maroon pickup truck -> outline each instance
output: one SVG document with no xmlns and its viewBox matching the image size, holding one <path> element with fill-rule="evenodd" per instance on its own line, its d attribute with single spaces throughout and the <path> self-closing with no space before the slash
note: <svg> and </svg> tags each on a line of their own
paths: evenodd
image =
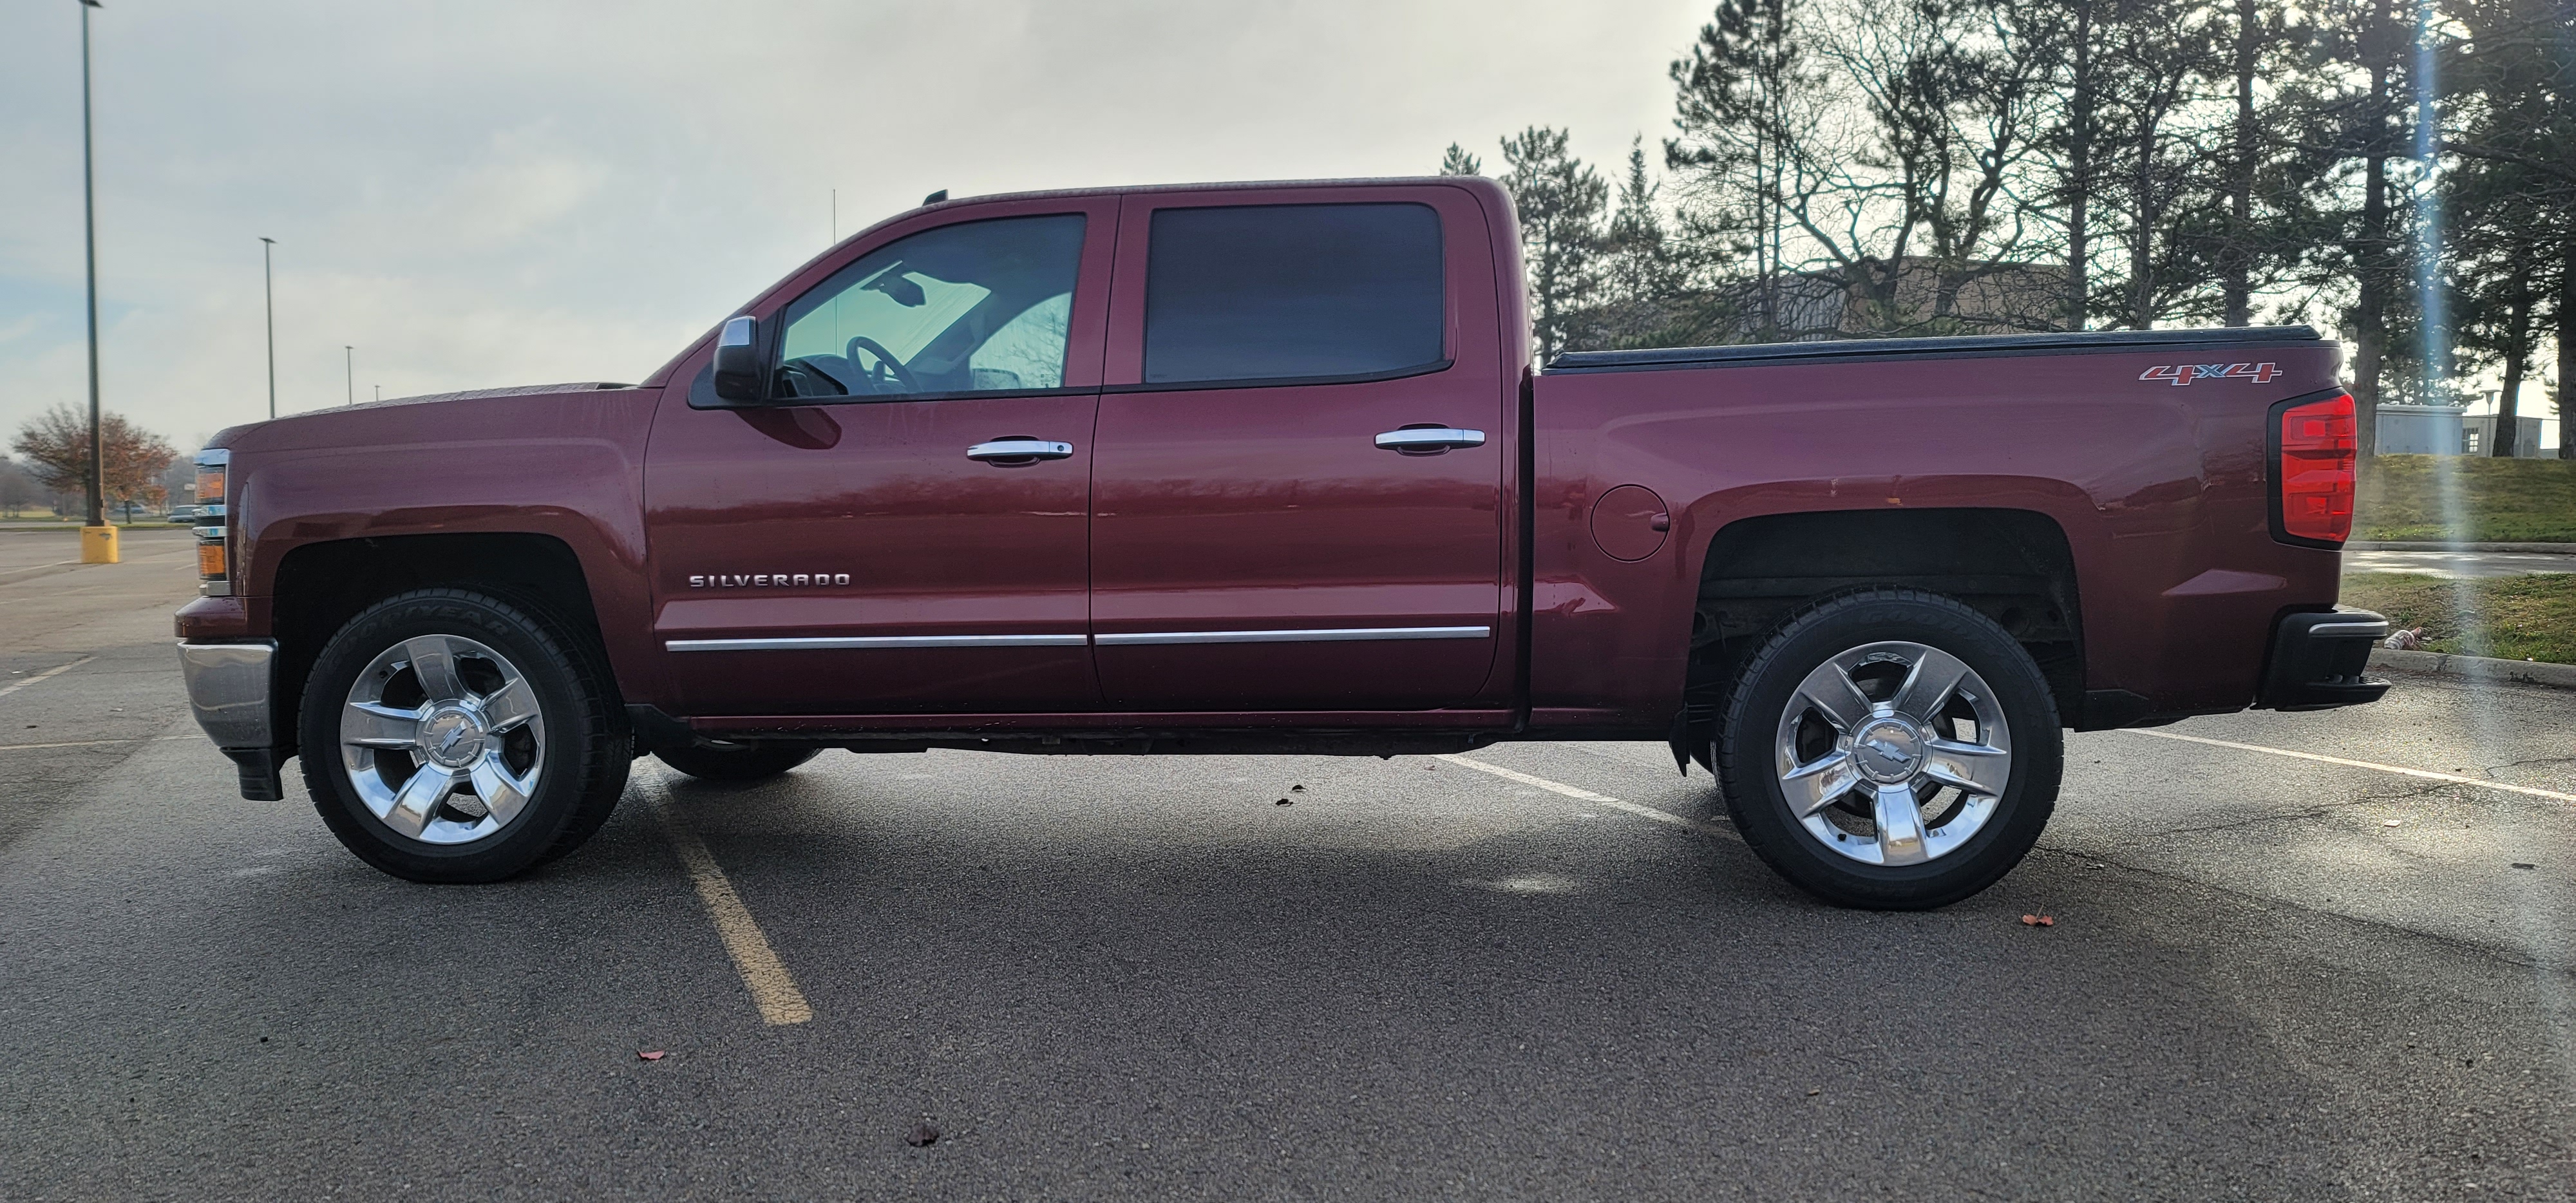
<svg viewBox="0 0 2576 1203">
<path fill-rule="evenodd" d="M 280 763 L 296 754 L 319 814 L 358 857 L 413 881 L 499 880 L 574 849 L 604 822 L 639 754 L 705 779 L 779 775 L 822 751 L 1435 754 L 1510 740 L 1662 740 L 1715 773 L 1737 829 L 1774 869 L 1829 901 L 1868 907 L 1940 906 L 1993 883 L 2031 848 L 2059 791 L 2063 728 L 2106 729 L 2255 706 L 2305 710 L 2374 701 L 2388 686 L 2362 675 L 2379 616 L 2334 609 L 2353 492 L 2353 403 L 2336 384 L 2339 348 L 2305 328 L 2089 333 L 1571 353 L 1533 368 L 1513 211 L 1499 186 L 1474 177 L 1072 191 L 928 202 L 847 240 L 785 278 L 639 384 L 580 384 L 389 400 L 229 429 L 201 457 L 203 595 L 176 616 L 193 708 L 253 799 L 281 798 Z"/>
</svg>

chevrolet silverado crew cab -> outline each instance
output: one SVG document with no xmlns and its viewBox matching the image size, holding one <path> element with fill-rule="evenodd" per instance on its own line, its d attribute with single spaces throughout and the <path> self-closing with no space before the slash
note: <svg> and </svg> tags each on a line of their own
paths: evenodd
<svg viewBox="0 0 2576 1203">
<path fill-rule="evenodd" d="M 840 243 L 759 296 L 641 382 L 487 390 L 353 406 L 227 429 L 200 458 L 202 596 L 176 615 L 193 710 L 255 799 L 278 799 L 291 756 L 321 817 L 356 856 L 413 881 L 495 881 L 575 849 L 604 822 L 637 755 L 699 777 L 740 781 L 780 774 L 823 751 L 1450 754 L 1505 740 L 1661 740 L 1714 772 L 1737 830 L 1771 867 L 1828 901 L 1875 908 L 1939 906 L 1992 884 L 2031 849 L 2059 792 L 2063 734 L 2256 707 L 2305 710 L 2374 701 L 2388 686 L 2361 675 L 2379 617 L 2334 609 L 2353 493 L 2354 421 L 2333 345 L 2306 328 L 2088 333 L 1570 353 L 1533 367 L 1513 208 L 1497 184 L 1466 178 L 1081 190 L 929 202 Z"/>
</svg>

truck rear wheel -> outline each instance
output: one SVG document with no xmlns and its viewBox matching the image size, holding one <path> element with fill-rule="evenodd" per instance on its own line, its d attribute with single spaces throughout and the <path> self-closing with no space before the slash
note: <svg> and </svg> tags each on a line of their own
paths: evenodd
<svg viewBox="0 0 2576 1203">
<path fill-rule="evenodd" d="M 1877 909 L 1929 909 L 1973 895 L 1999 879 L 2027 855 L 2052 811 L 2062 771 L 2062 735 L 2048 683 L 2025 650 L 1991 620 L 1955 600 L 1914 590 L 1880 589 L 1832 598 L 1788 620 L 1753 654 L 1737 681 L 1713 743 L 1720 779 L 1735 825 L 1757 855 L 1793 883 L 1837 905 Z"/>
<path fill-rule="evenodd" d="M 691 777 L 714 782 L 747 783 L 776 777 L 812 759 L 821 749 L 788 745 L 736 745 L 732 746 L 696 746 L 660 750 L 654 754 L 668 766 Z"/>
<path fill-rule="evenodd" d="M 305 685 L 298 728 L 306 785 L 322 818 L 349 851 L 384 872 L 413 881 L 443 883 L 498 882 L 571 850 L 597 830 L 621 794 L 632 753 L 603 674 L 567 633 L 530 610 L 481 592 L 429 588 L 387 598 L 354 616 L 323 648 Z"/>
</svg>

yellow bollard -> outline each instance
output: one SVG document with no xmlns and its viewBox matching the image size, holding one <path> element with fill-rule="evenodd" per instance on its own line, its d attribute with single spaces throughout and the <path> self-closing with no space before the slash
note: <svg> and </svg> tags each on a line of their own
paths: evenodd
<svg viewBox="0 0 2576 1203">
<path fill-rule="evenodd" d="M 112 564 L 120 562 L 118 528 L 109 525 L 81 528 L 81 562 L 85 564 Z"/>
</svg>

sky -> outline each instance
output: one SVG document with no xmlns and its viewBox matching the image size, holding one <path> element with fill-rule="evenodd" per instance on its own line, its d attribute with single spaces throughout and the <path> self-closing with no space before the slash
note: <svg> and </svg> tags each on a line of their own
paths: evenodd
<svg viewBox="0 0 2576 1203">
<path fill-rule="evenodd" d="M 1666 64 L 1686 49 L 1714 0 L 1353 0 L 1211 3 L 1201 0 L 755 0 L 726 4 L 639 0 L 443 0 L 435 5 L 112 0 L 92 12 L 102 403 L 183 445 L 267 413 L 260 237 L 274 237 L 277 394 L 281 414 L 372 398 L 502 385 L 641 378 L 742 302 L 829 244 L 836 201 L 843 236 L 947 188 L 953 195 L 1133 183 L 1428 174 L 1455 140 L 1499 170 L 1498 136 L 1533 123 L 1572 128 L 1575 151 L 1611 174 L 1638 133 L 1653 142 L 1671 129 Z M 0 435 L 57 402 L 85 406 L 79 48 L 77 0 L 4 0 L 0 29 Z"/>
</svg>

